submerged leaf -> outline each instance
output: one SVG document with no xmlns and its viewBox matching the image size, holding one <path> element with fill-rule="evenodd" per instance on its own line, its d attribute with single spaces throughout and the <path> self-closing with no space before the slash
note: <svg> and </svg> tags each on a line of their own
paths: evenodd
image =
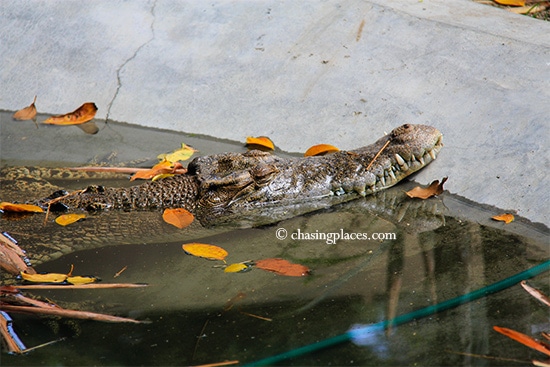
<svg viewBox="0 0 550 367">
<path fill-rule="evenodd" d="M 493 329 L 498 332 L 522 344 L 540 352 L 550 356 L 550 348 L 546 344 L 539 341 L 531 337 L 517 331 L 510 329 L 498 326 L 494 326 Z"/>
<path fill-rule="evenodd" d="M 507 213 L 503 213 L 505 214 L 496 215 L 492 217 L 492 219 L 497 221 L 501 221 L 505 222 L 505 224 L 511 223 L 515 219 L 513 214 Z"/>
<path fill-rule="evenodd" d="M 165 209 L 162 216 L 164 221 L 178 228 L 182 229 L 188 226 L 193 222 L 194 218 L 193 214 L 185 209 L 181 208 L 176 208 L 172 209 Z"/>
<path fill-rule="evenodd" d="M 426 199 L 435 196 L 440 195 L 444 190 L 443 186 L 446 181 L 449 178 L 445 177 L 441 180 L 441 184 L 438 180 L 433 181 L 428 187 L 424 188 L 418 186 L 410 190 L 406 193 L 409 197 L 414 198 Z"/>
<path fill-rule="evenodd" d="M 55 220 L 56 223 L 62 226 L 66 226 L 70 224 L 74 223 L 83 219 L 86 218 L 86 214 L 80 214 L 72 213 L 70 214 L 66 214 L 58 216 Z"/>
<path fill-rule="evenodd" d="M 304 156 L 315 156 L 322 155 L 335 152 L 340 150 L 338 148 L 332 145 L 326 144 L 318 144 L 320 145 L 315 145 L 309 148 L 304 154 Z"/>
<path fill-rule="evenodd" d="M 255 261 L 255 267 L 265 270 L 281 275 L 290 276 L 305 276 L 310 274 L 310 269 L 303 265 L 298 264 L 294 264 L 284 259 L 278 258 L 272 258 Z"/>
<path fill-rule="evenodd" d="M 251 269 L 251 264 L 243 263 L 235 263 L 227 266 L 224 270 L 224 272 L 229 273 L 236 273 L 245 272 Z"/>
<path fill-rule="evenodd" d="M 38 206 L 29 204 L 17 204 L 6 202 L 1 202 L 0 205 L 0 210 L 6 211 L 9 212 L 43 212 L 43 209 Z"/>
<path fill-rule="evenodd" d="M 188 254 L 198 257 L 205 258 L 209 260 L 221 260 L 225 262 L 225 258 L 228 254 L 228 252 L 222 248 L 217 246 L 206 244 L 192 243 L 182 245 L 183 250 Z"/>
<path fill-rule="evenodd" d="M 37 111 L 35 104 L 37 96 L 35 96 L 33 101 L 32 104 L 18 111 L 13 114 L 13 118 L 17 120 L 32 120 L 36 117 Z"/>
<path fill-rule="evenodd" d="M 95 116 L 98 109 L 94 102 L 87 102 L 74 111 L 66 114 L 57 116 L 53 116 L 49 118 L 44 121 L 45 124 L 62 125 L 72 125 L 81 124 L 88 121 L 92 120 Z"/>
<path fill-rule="evenodd" d="M 257 146 L 269 149 L 270 150 L 274 150 L 274 145 L 272 141 L 267 137 L 263 136 L 257 137 L 252 137 L 250 136 L 246 138 L 246 145 L 249 146 Z"/>
<path fill-rule="evenodd" d="M 183 143 L 182 144 L 181 148 L 178 149 L 170 153 L 166 153 L 158 155 L 157 159 L 161 160 L 165 160 L 174 163 L 178 161 L 183 161 L 187 160 L 196 152 L 198 151 L 194 149 L 194 148 Z"/>
</svg>

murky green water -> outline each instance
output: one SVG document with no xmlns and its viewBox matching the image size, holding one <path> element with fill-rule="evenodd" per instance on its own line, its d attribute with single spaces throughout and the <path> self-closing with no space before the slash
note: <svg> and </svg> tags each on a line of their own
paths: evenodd
<svg viewBox="0 0 550 367">
<path fill-rule="evenodd" d="M 503 279 L 549 259 L 548 229 L 521 219 L 507 225 L 489 220 L 500 210 L 480 206 L 448 193 L 424 202 L 406 199 L 402 192 L 415 184 L 399 186 L 380 194 L 257 228 L 223 228 L 171 233 L 161 241 L 147 237 L 147 233 L 135 233 L 124 238 L 130 245 L 117 244 L 75 252 L 37 266 L 38 271 L 65 273 L 73 263 L 78 274 L 93 274 L 108 282 L 147 282 L 150 287 L 137 289 L 36 291 L 32 293 L 72 307 L 151 321 L 140 325 L 47 319 L 13 314 L 15 329 L 28 348 L 63 336 L 67 339 L 22 356 L 1 355 L 2 365 L 196 365 L 236 360 L 244 364 L 344 333 L 353 325 L 374 323 L 461 295 Z M 549 331 L 548 309 L 517 286 L 455 308 L 374 335 L 368 347 L 348 342 L 281 363 L 285 365 L 371 365 L 375 366 L 518 365 L 543 356 L 493 331 L 495 324 L 538 337 L 541 331 Z M 93 159 L 100 160 L 117 152 L 114 163 L 138 160 L 153 162 L 157 154 L 175 149 L 184 141 L 206 154 L 225 151 L 245 151 L 239 144 L 112 123 L 98 123 L 99 132 L 93 136 L 76 127 L 35 126 L 32 122 L 16 122 L 3 113 L 0 128 L 2 165 L 30 164 L 47 165 L 86 164 Z M 182 244 L 191 240 L 221 246 L 229 252 L 227 263 L 278 257 L 311 267 L 312 275 L 305 277 L 286 277 L 255 269 L 246 273 L 228 274 L 215 262 L 188 256 L 181 249 Z M 395 240 L 341 240 L 331 244 L 324 240 L 307 240 L 303 233 L 342 233 L 393 234 Z M 550 294 L 548 272 L 530 280 L 531 284 Z M 10 227 L 8 220 L 4 215 L 0 220 L 0 228 Z M 159 214 L 151 225 L 164 226 Z M 116 279 L 112 276 L 125 266 L 127 270 Z M 280 240 L 281 228 L 286 231 L 287 237 Z M 114 220 L 100 215 L 96 220 Z"/>
</svg>

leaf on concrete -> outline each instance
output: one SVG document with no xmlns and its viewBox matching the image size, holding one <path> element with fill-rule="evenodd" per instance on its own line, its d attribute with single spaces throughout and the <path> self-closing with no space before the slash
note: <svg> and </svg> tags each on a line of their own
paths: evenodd
<svg viewBox="0 0 550 367">
<path fill-rule="evenodd" d="M 74 111 L 66 114 L 57 116 L 53 116 L 49 118 L 44 121 L 45 124 L 60 125 L 72 125 L 81 124 L 88 121 L 92 120 L 95 116 L 98 109 L 94 102 L 87 102 Z"/>
<path fill-rule="evenodd" d="M 32 104 L 18 111 L 13 114 L 13 118 L 17 120 L 32 120 L 36 117 L 37 111 L 35 104 L 37 96 L 35 96 Z"/>
<path fill-rule="evenodd" d="M 270 150 L 274 150 L 274 145 L 272 141 L 267 137 L 263 136 L 257 137 L 252 137 L 250 136 L 246 138 L 246 145 L 250 148 L 262 148 Z"/>
<path fill-rule="evenodd" d="M 188 254 L 198 257 L 204 258 L 210 260 L 220 260 L 225 262 L 225 258 L 228 254 L 228 252 L 222 248 L 217 246 L 207 244 L 195 243 L 190 243 L 182 245 L 183 250 Z"/>
<path fill-rule="evenodd" d="M 512 222 L 515 218 L 513 214 L 507 213 L 503 213 L 505 214 L 496 215 L 490 218 L 497 221 L 502 221 L 506 223 L 507 224 Z"/>
<path fill-rule="evenodd" d="M 192 147 L 182 143 L 182 147 L 170 153 L 166 153 L 158 155 L 158 160 L 165 160 L 169 162 L 175 163 L 175 162 L 188 160 L 197 150 Z"/>
<path fill-rule="evenodd" d="M 66 214 L 58 216 L 55 220 L 56 223 L 62 226 L 66 226 L 70 224 L 74 223 L 83 219 L 87 216 L 84 214 L 70 213 L 72 214 Z"/>
<path fill-rule="evenodd" d="M 8 212 L 33 212 L 38 213 L 43 212 L 43 209 L 38 206 L 29 204 L 17 204 L 6 202 L 1 202 L 0 205 L 0 210 Z"/>
<path fill-rule="evenodd" d="M 427 199 L 433 196 L 440 195 L 444 190 L 443 186 L 446 181 L 449 178 L 445 177 L 441 180 L 441 184 L 438 180 L 433 181 L 428 187 L 424 188 L 418 186 L 405 193 L 410 197 L 413 198 Z"/>
<path fill-rule="evenodd" d="M 162 216 L 164 221 L 178 228 L 182 229 L 188 226 L 193 222 L 194 218 L 193 214 L 185 209 L 181 208 L 175 208 L 171 209 L 165 209 Z"/>
<path fill-rule="evenodd" d="M 304 156 L 314 156 L 323 155 L 335 152 L 340 150 L 336 147 L 332 145 L 326 144 L 318 144 L 320 145 L 315 145 L 309 148 L 304 154 Z"/>
<path fill-rule="evenodd" d="M 310 269 L 304 265 L 292 263 L 287 260 L 279 258 L 271 258 L 255 261 L 255 265 L 257 268 L 276 273 L 280 275 L 300 277 L 301 276 L 305 276 L 310 274 Z"/>
<path fill-rule="evenodd" d="M 523 0 L 493 0 L 497 3 L 501 5 L 514 6 L 525 6 L 525 1 Z"/>
</svg>

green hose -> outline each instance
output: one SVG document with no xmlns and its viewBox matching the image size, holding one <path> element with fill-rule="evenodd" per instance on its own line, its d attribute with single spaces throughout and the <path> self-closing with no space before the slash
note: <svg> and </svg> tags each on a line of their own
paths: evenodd
<svg viewBox="0 0 550 367">
<path fill-rule="evenodd" d="M 374 324 L 356 326 L 344 333 L 327 339 L 273 356 L 247 364 L 246 366 L 261 366 L 272 365 L 282 361 L 300 356 L 348 341 L 356 341 L 367 338 L 369 334 L 384 329 L 390 325 L 397 326 L 447 310 L 508 288 L 522 281 L 538 275 L 546 271 L 550 270 L 550 259 L 540 264 L 524 271 L 492 284 L 458 297 L 405 314 L 401 315 L 389 320 L 385 320 Z"/>
</svg>

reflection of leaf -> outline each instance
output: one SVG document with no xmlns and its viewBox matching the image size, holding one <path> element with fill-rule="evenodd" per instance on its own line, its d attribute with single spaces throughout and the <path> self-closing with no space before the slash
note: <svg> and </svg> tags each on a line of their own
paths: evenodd
<svg viewBox="0 0 550 367">
<path fill-rule="evenodd" d="M 36 100 L 37 96 L 35 96 L 32 104 L 14 113 L 13 118 L 17 120 L 31 120 L 35 118 L 37 111 L 35 105 Z"/>
<path fill-rule="evenodd" d="M 272 272 L 280 275 L 291 276 L 305 276 L 310 273 L 310 269 L 303 265 L 298 264 L 294 264 L 284 259 L 278 258 L 269 258 L 271 259 L 266 259 L 255 261 L 255 267 Z"/>
<path fill-rule="evenodd" d="M 162 216 L 164 221 L 176 227 L 181 229 L 187 227 L 193 222 L 194 218 L 193 214 L 185 209 L 181 208 L 176 208 L 172 209 L 165 209 Z"/>
<path fill-rule="evenodd" d="M 244 272 L 250 270 L 251 265 L 246 263 L 235 263 L 227 266 L 224 270 L 224 272 L 229 273 L 235 273 Z"/>
<path fill-rule="evenodd" d="M 338 148 L 332 145 L 326 144 L 318 144 L 320 145 L 315 145 L 309 148 L 304 154 L 304 156 L 313 156 L 322 155 L 335 152 L 340 150 Z"/>
<path fill-rule="evenodd" d="M 539 341 L 524 334 L 511 329 L 506 328 L 497 326 L 494 326 L 493 329 L 498 332 L 522 344 L 540 352 L 550 356 L 550 348 L 546 344 Z"/>
<path fill-rule="evenodd" d="M 444 177 L 440 184 L 438 180 L 433 181 L 428 187 L 424 188 L 418 186 L 405 193 L 410 197 L 415 198 L 426 199 L 435 196 L 440 195 L 444 191 L 443 184 L 447 181 L 447 177 Z"/>
<path fill-rule="evenodd" d="M 224 258 L 228 255 L 227 251 L 220 247 L 212 245 L 196 243 L 191 243 L 182 245 L 183 250 L 188 254 L 198 257 L 205 258 L 209 260 L 221 260 L 225 262 Z"/>
<path fill-rule="evenodd" d="M 274 150 L 274 145 L 272 141 L 267 137 L 263 136 L 259 137 L 252 137 L 250 136 L 246 138 L 246 145 L 249 146 L 257 146 L 269 149 L 270 150 Z"/>
<path fill-rule="evenodd" d="M 0 210 L 1 210 L 9 212 L 43 212 L 43 209 L 38 206 L 29 204 L 17 204 L 6 202 L 1 202 L 0 205 Z"/>
<path fill-rule="evenodd" d="M 166 161 L 174 163 L 178 161 L 184 161 L 189 159 L 197 150 L 183 143 L 182 144 L 181 148 L 180 148 L 176 150 L 171 153 L 167 153 L 161 154 L 157 157 L 160 160 L 166 160 Z"/>
<path fill-rule="evenodd" d="M 505 214 L 496 215 L 491 218 L 494 220 L 501 221 L 505 222 L 505 224 L 511 223 L 515 219 L 513 214 L 507 213 L 503 213 Z"/>
<path fill-rule="evenodd" d="M 72 125 L 81 124 L 88 121 L 92 120 L 95 116 L 97 110 L 97 106 L 92 102 L 87 102 L 74 111 L 66 114 L 57 116 L 53 116 L 49 118 L 44 121 L 45 124 L 62 125 Z"/>
<path fill-rule="evenodd" d="M 56 223 L 62 226 L 66 226 L 73 223 L 85 218 L 87 216 L 84 214 L 79 214 L 74 213 L 70 214 L 66 214 L 58 216 L 55 220 Z"/>
</svg>

